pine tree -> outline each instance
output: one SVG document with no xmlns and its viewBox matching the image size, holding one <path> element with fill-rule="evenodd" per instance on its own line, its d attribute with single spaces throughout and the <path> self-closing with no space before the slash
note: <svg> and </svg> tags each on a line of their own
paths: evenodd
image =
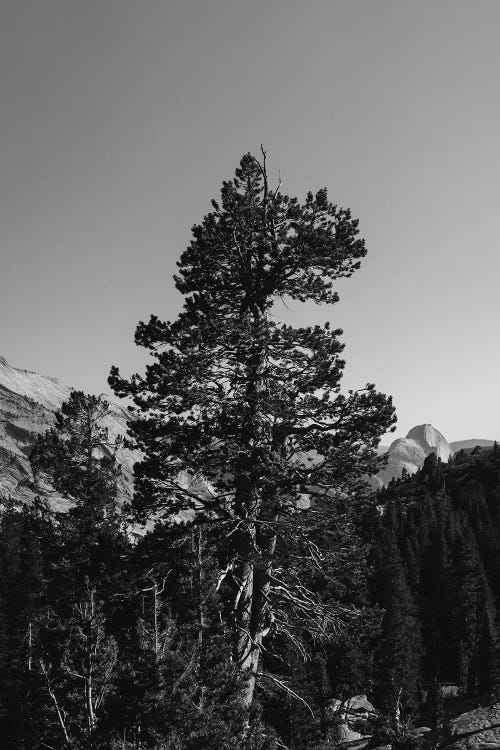
<svg viewBox="0 0 500 750">
<path fill-rule="evenodd" d="M 473 534 L 469 524 L 464 520 L 458 534 L 455 546 L 456 596 L 455 623 L 458 652 L 459 681 L 465 691 L 473 694 L 476 689 L 476 674 L 475 665 L 476 653 L 479 631 L 479 621 L 481 574 L 480 562 Z"/>
<path fill-rule="evenodd" d="M 374 688 L 375 703 L 397 724 L 401 709 L 411 713 L 417 709 L 421 674 L 421 636 L 416 606 L 405 578 L 402 562 L 394 534 L 390 531 L 383 529 L 378 547 L 375 551 L 373 587 L 374 600 L 384 609 L 381 634 L 375 655 L 376 671 L 376 682 Z"/>
<path fill-rule="evenodd" d="M 489 693 L 498 698 L 500 687 L 500 643 L 496 613 L 490 589 L 484 580 L 484 599 L 482 615 L 481 631 L 479 637 L 477 661 L 478 681 L 478 688 L 481 693 Z"/>
<path fill-rule="evenodd" d="M 419 482 L 428 484 L 431 491 L 435 491 L 441 489 L 443 485 L 444 473 L 443 464 L 433 451 L 425 459 L 419 477 Z"/>
<path fill-rule="evenodd" d="M 196 513 L 196 522 L 215 523 L 221 532 L 218 550 L 233 641 L 234 660 L 244 678 L 239 695 L 244 710 L 252 705 L 264 638 L 279 631 L 295 640 L 301 628 L 319 636 L 336 618 L 335 608 L 325 607 L 314 591 L 304 587 L 304 569 L 316 566 L 318 551 L 309 539 L 316 495 L 332 504 L 352 497 L 364 474 L 374 472 L 377 440 L 394 422 L 391 400 L 376 392 L 373 385 L 341 395 L 340 380 L 344 366 L 339 330 L 331 330 L 329 325 L 297 328 L 277 323 L 273 307 L 281 298 L 327 304 L 337 302 L 334 280 L 352 275 L 366 251 L 350 212 L 329 203 L 326 188 L 308 196 L 303 204 L 269 187 L 266 165 L 249 154 L 243 158 L 234 179 L 223 184 L 220 203 L 212 202 L 213 209 L 193 231 L 193 240 L 180 259 L 176 286 L 185 297 L 184 309 L 175 323 L 163 323 L 155 316 L 137 327 L 136 342 L 150 350 L 155 360 L 144 374 L 125 382 L 114 367 L 109 380 L 117 395 L 133 396 L 137 408 L 130 432 L 145 456 L 137 469 L 136 513 L 143 518 L 158 512 L 173 518 L 182 510 Z M 192 492 L 178 481 L 179 473 L 202 473 L 213 489 L 207 497 Z"/>
<path fill-rule="evenodd" d="M 54 731 L 66 744 L 79 743 L 91 750 L 97 747 L 99 716 L 111 687 L 117 660 L 117 646 L 114 637 L 107 632 L 107 617 L 112 609 L 111 599 L 119 590 L 114 581 L 120 576 L 126 542 L 121 532 L 116 512 L 116 493 L 119 470 L 114 454 L 120 442 L 110 441 L 107 430 L 103 423 L 109 412 L 109 405 L 104 399 L 73 391 L 70 397 L 56 414 L 54 427 L 39 438 L 32 451 L 30 459 L 36 473 L 43 472 L 55 488 L 72 503 L 68 515 L 60 517 L 47 594 L 48 604 L 38 619 L 37 667 L 54 717 Z"/>
<path fill-rule="evenodd" d="M 72 391 L 69 398 L 56 413 L 54 427 L 38 438 L 30 453 L 30 460 L 33 472 L 37 475 L 41 472 L 46 473 L 55 489 L 73 504 L 73 516 L 80 518 L 81 528 L 90 534 L 116 519 L 116 502 L 117 484 L 120 468 L 116 461 L 116 451 L 121 444 L 121 438 L 111 439 L 104 423 L 109 413 L 109 403 L 101 397 L 84 394 L 80 391 Z"/>
<path fill-rule="evenodd" d="M 443 679 L 443 675 L 453 678 L 452 667 L 454 656 L 451 635 L 453 631 L 452 611 L 454 607 L 455 597 L 453 586 L 453 573 L 451 556 L 446 534 L 449 522 L 447 511 L 447 498 L 440 491 L 431 501 L 433 508 L 432 514 L 433 524 L 430 528 L 428 544 L 421 552 L 421 566 L 420 589 L 418 598 L 422 633 L 425 645 L 424 674 L 427 684 L 432 686 L 436 680 Z"/>
<path fill-rule="evenodd" d="M 6 750 L 38 748 L 45 713 L 44 700 L 36 664 L 38 632 L 38 615 L 43 604 L 45 589 L 45 563 L 40 539 L 44 538 L 47 545 L 50 534 L 46 524 L 37 519 L 32 510 L 25 508 L 20 511 L 10 508 L 2 517 L 0 525 L 0 567 L 1 573 L 0 596 L 0 706 L 3 710 L 0 715 L 0 734 L 3 746 Z"/>
</svg>

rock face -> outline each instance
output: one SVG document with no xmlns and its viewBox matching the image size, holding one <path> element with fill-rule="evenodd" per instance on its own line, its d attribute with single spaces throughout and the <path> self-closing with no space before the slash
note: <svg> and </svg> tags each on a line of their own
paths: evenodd
<svg viewBox="0 0 500 750">
<path fill-rule="evenodd" d="M 453 450 L 443 435 L 430 424 L 424 424 L 415 427 L 410 430 L 406 436 L 406 440 L 417 444 L 422 447 L 426 455 L 433 452 L 444 462 L 448 462 L 451 455 L 453 455 Z"/>
<path fill-rule="evenodd" d="M 448 462 L 449 458 L 453 455 L 453 450 L 443 435 L 430 424 L 424 424 L 413 427 L 409 432 L 406 437 L 395 440 L 390 446 L 387 452 L 388 459 L 386 467 L 369 480 L 373 488 L 377 489 L 388 484 L 392 478 L 400 478 L 404 469 L 410 474 L 414 474 L 422 466 L 427 455 L 433 452 L 444 462 Z"/>
<path fill-rule="evenodd" d="M 496 703 L 491 705 L 472 710 L 458 716 L 450 722 L 449 726 L 451 737 L 448 745 L 440 744 L 448 750 L 475 750 L 498 749 L 500 745 L 500 704 Z"/>
<path fill-rule="evenodd" d="M 37 436 L 47 430 L 53 423 L 54 413 L 69 396 L 72 389 L 53 378 L 10 366 L 4 358 L 0 356 L 0 501 L 10 495 L 20 502 L 30 503 L 35 499 L 28 457 L 31 448 Z M 118 488 L 118 503 L 131 499 L 132 492 L 133 465 L 139 455 L 127 449 L 119 449 L 117 457 L 123 469 Z M 112 439 L 125 434 L 127 413 L 120 405 L 110 404 L 110 413 L 104 422 Z M 61 510 L 67 508 L 67 502 L 48 487 L 43 487 L 43 492 L 54 509 Z"/>
</svg>

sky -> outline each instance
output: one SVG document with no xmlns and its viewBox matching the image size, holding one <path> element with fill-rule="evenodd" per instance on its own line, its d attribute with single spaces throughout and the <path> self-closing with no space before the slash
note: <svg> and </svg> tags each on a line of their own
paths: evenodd
<svg viewBox="0 0 500 750">
<path fill-rule="evenodd" d="M 332 201 L 353 211 L 369 251 L 360 271 L 339 284 L 340 302 L 330 308 L 295 305 L 282 316 L 297 325 L 328 321 L 345 331 L 345 388 L 362 387 L 367 381 L 393 396 L 398 416 L 397 436 L 404 436 L 413 425 L 430 422 L 450 440 L 500 437 L 500 263 L 498 221 L 500 213 L 500 44 L 500 2 L 493 0 L 83 0 L 0 0 L 0 352 L 12 365 L 42 372 L 89 392 L 107 392 L 106 378 L 112 364 L 126 374 L 143 371 L 147 356 L 133 344 L 134 327 L 152 314 L 174 320 L 183 302 L 172 281 L 176 261 L 189 242 L 191 226 L 200 221 L 244 154 L 266 147 L 270 177 L 281 175 L 283 192 L 301 197 L 326 185 Z"/>
</svg>

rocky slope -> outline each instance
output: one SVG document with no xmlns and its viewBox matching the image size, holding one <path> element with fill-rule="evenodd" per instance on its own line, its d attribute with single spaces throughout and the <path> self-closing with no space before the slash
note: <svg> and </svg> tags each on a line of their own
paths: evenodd
<svg viewBox="0 0 500 750">
<path fill-rule="evenodd" d="M 482 706 L 468 712 L 461 714 L 449 722 L 449 743 L 443 746 L 450 750 L 477 750 L 496 749 L 500 748 L 500 703 L 495 703 L 490 705 Z"/>
<path fill-rule="evenodd" d="M 21 502 L 32 503 L 34 495 L 28 458 L 29 452 L 37 436 L 49 428 L 53 421 L 53 414 L 69 396 L 72 389 L 54 378 L 13 367 L 2 357 L 0 357 L 0 498 L 5 498 L 11 495 Z M 120 503 L 131 498 L 133 465 L 138 458 L 131 450 L 121 448 L 118 452 L 118 459 L 122 467 L 122 475 L 119 481 L 118 499 Z M 122 407 L 116 404 L 111 404 L 111 411 L 105 422 L 111 438 L 125 434 L 127 413 Z M 52 507 L 56 509 L 64 509 L 68 504 L 48 487 L 43 487 L 44 493 L 50 501 Z"/>
</svg>

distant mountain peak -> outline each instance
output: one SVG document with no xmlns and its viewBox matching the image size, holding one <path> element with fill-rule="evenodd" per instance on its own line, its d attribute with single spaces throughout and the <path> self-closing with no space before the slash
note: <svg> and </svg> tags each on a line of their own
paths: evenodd
<svg viewBox="0 0 500 750">
<path fill-rule="evenodd" d="M 454 451 L 444 436 L 429 422 L 412 427 L 405 438 L 398 438 L 391 444 L 387 452 L 387 464 L 371 481 L 372 486 L 377 487 L 387 485 L 392 478 L 400 478 L 404 470 L 410 474 L 414 474 L 422 467 L 426 457 L 431 453 L 435 453 L 441 461 L 448 462 Z"/>
<path fill-rule="evenodd" d="M 422 425 L 417 425 L 410 429 L 406 436 L 407 438 L 411 438 L 415 439 L 418 437 L 436 434 L 442 435 L 441 433 L 429 423 L 423 423 Z"/>
<path fill-rule="evenodd" d="M 444 436 L 435 428 L 430 423 L 426 423 L 414 427 L 409 431 L 406 437 L 407 440 L 412 440 L 419 444 L 427 455 L 434 451 L 438 457 L 446 463 L 453 454 L 453 450 Z"/>
</svg>

